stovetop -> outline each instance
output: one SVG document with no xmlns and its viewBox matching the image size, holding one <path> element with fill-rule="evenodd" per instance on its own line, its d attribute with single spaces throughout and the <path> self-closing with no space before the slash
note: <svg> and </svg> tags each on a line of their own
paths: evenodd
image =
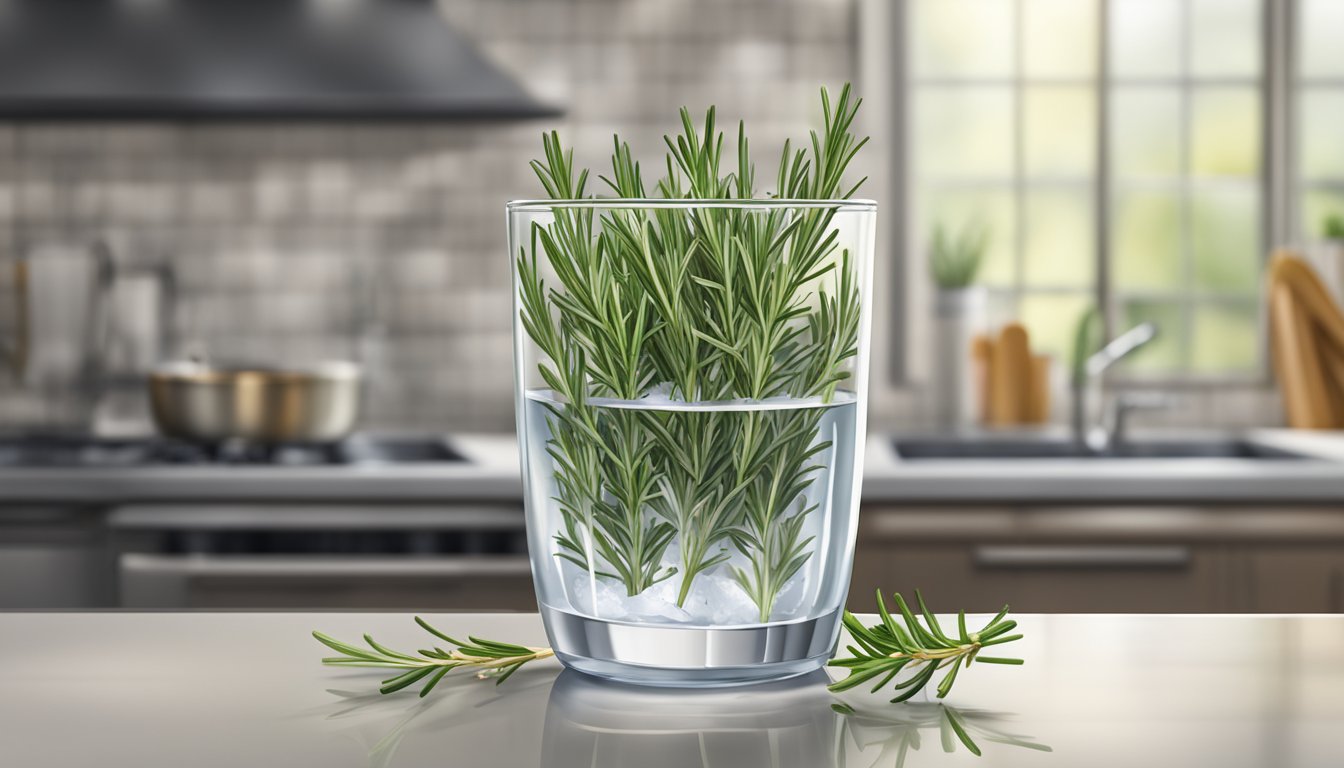
<svg viewBox="0 0 1344 768">
<path fill-rule="evenodd" d="M 0 438 L 0 468 L 91 468 L 181 466 L 262 466 L 293 467 L 427 464 L 460 462 L 465 459 L 443 438 L 435 436 L 394 436 L 356 435 L 337 443 L 260 445 L 241 442 L 205 445 L 153 437 L 118 439 L 66 436 L 39 435 Z"/>
</svg>

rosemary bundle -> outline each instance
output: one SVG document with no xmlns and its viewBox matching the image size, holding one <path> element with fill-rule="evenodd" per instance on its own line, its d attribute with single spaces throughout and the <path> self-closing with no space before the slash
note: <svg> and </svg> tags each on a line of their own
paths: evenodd
<svg viewBox="0 0 1344 768">
<path fill-rule="evenodd" d="M 677 605 L 684 605 L 699 574 L 725 567 L 759 610 L 760 621 L 769 620 L 782 589 L 813 554 L 804 524 L 816 505 L 805 500 L 821 454 L 832 446 L 818 434 L 825 407 L 762 409 L 742 407 L 696 410 L 675 405 L 754 404 L 772 397 L 832 405 L 859 343 L 860 299 L 848 252 L 838 248 L 833 206 L 763 206 L 761 210 L 708 206 L 554 207 L 551 221 L 535 223 L 516 261 L 521 324 L 544 357 L 538 372 L 551 392 L 528 395 L 545 406 L 561 524 L 555 555 L 600 578 L 614 580 L 632 597 L 671 577 L 679 580 Z M 723 136 L 711 107 L 699 129 L 683 108 L 681 134 L 667 137 L 666 174 L 648 187 L 626 143 L 615 137 L 611 175 L 600 178 L 618 198 L 645 199 L 650 189 L 667 199 L 753 199 L 758 195 L 748 139 L 738 124 L 736 166 L 722 167 Z M 864 143 L 850 132 L 859 103 L 846 85 L 834 102 L 823 89 L 824 130 L 811 136 L 810 151 L 784 147 L 772 199 L 847 199 L 859 186 L 841 187 L 844 170 Z M 585 198 L 589 173 L 575 169 L 571 153 L 553 132 L 543 137 L 544 158 L 531 164 L 548 196 L 559 201 Z M 628 406 L 653 395 L 673 406 L 656 410 Z M 665 565 L 666 552 L 675 544 L 675 565 Z M 557 284 L 546 284 L 546 266 Z"/>
</svg>

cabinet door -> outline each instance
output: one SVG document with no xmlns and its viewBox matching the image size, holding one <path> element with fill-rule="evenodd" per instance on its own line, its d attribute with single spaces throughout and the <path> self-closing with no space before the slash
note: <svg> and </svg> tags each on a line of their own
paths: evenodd
<svg viewBox="0 0 1344 768">
<path fill-rule="evenodd" d="M 108 588 L 110 569 L 104 553 L 102 533 L 95 514 L 77 509 L 7 508 L 0 511 L 0 610 L 92 608 L 107 605 L 112 597 Z"/>
<path fill-rule="evenodd" d="M 919 587 L 937 610 L 953 607 L 976 612 L 995 612 L 1007 602 L 1018 612 L 1194 612 L 1220 610 L 1218 585 L 1223 577 L 1222 553 L 1183 544 L 1094 544 L 1016 542 L 985 544 L 950 543 L 860 548 L 850 595 L 851 610 L 872 611 L 875 588 L 909 594 Z"/>
<path fill-rule="evenodd" d="M 1344 547 L 1333 548 L 1310 546 L 1259 546 L 1246 554 L 1248 593 L 1246 610 L 1257 612 L 1315 613 L 1344 613 Z"/>
</svg>

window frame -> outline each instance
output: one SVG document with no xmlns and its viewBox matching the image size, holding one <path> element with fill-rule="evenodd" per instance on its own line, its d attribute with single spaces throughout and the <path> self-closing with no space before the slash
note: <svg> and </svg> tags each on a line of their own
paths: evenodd
<svg viewBox="0 0 1344 768">
<path fill-rule="evenodd" d="M 1191 55 L 1191 0 L 1176 0 L 1185 16 L 1181 42 L 1186 71 L 1176 77 L 1114 79 L 1110 76 L 1111 8 L 1118 0 L 1097 0 L 1097 59 L 1093 76 L 1046 78 L 1024 76 L 1021 44 L 1024 0 L 1011 0 L 1015 31 L 1014 72 L 1001 76 L 972 78 L 916 77 L 910 65 L 911 0 L 895 0 L 888 24 L 895 41 L 887 68 L 892 86 L 888 87 L 894 133 L 889 160 L 894 171 L 891 188 L 899 234 L 892 244 L 902 268 L 893 270 L 890 285 L 896 329 L 917 321 L 909 312 L 918 276 L 919 239 L 912 201 L 930 188 L 929 179 L 916 179 L 913 162 L 912 104 L 920 87 L 992 86 L 1010 88 L 1013 126 L 1013 176 L 978 180 L 1006 187 L 1014 202 L 1014 285 L 990 290 L 1016 299 L 1033 294 L 1088 295 L 1102 310 L 1103 327 L 1109 339 L 1126 329 L 1119 327 L 1122 299 L 1142 298 L 1143 291 L 1116 291 L 1111 278 L 1115 175 L 1111 167 L 1111 102 L 1115 86 L 1141 84 L 1180 89 L 1182 170 L 1170 187 L 1181 194 L 1182 223 L 1179 235 L 1184 270 L 1191 269 L 1189 191 L 1192 185 L 1217 185 L 1218 179 L 1193 179 L 1188 171 L 1192 95 L 1200 86 L 1223 85 L 1255 88 L 1259 110 L 1259 168 L 1253 183 L 1257 193 L 1259 267 L 1265 266 L 1274 247 L 1303 240 L 1300 199 L 1308 185 L 1344 189 L 1344 182 L 1304 185 L 1300 177 L 1296 127 L 1299 88 L 1304 84 L 1297 55 L 1299 0 L 1259 0 L 1260 71 L 1255 76 L 1230 78 L 1190 77 L 1187 58 Z M 1027 190 L 1060 188 L 1062 182 L 1091 185 L 1094 282 L 1090 288 L 1025 287 L 1022 281 Z M 1089 86 L 1095 99 L 1095 153 L 1092 179 L 1027 178 L 1022 163 L 1025 85 Z M 1251 294 L 1194 291 L 1194 283 L 1186 278 L 1177 293 L 1162 293 L 1163 298 L 1178 297 L 1185 333 L 1192 333 L 1196 308 L 1227 302 L 1254 302 L 1258 312 L 1257 365 L 1243 372 L 1201 373 L 1195 371 L 1127 374 L 1118 370 L 1112 382 L 1123 387 L 1234 388 L 1271 385 L 1272 375 L 1263 289 Z M 911 338 L 898 330 L 891 339 L 889 373 L 896 385 L 912 381 Z M 938 186 L 975 183 L 975 179 L 934 181 Z"/>
<path fill-rule="evenodd" d="M 1344 175 L 1308 179 L 1301 173 L 1301 147 L 1298 141 L 1301 112 L 1300 97 L 1304 91 L 1332 92 L 1344 98 L 1344 74 L 1306 76 L 1303 72 L 1300 59 L 1291 54 L 1303 50 L 1300 17 L 1302 0 L 1284 0 L 1285 23 L 1291 36 L 1285 87 L 1288 97 L 1289 136 L 1291 141 L 1291 167 L 1287 180 L 1290 204 L 1286 211 L 1289 231 L 1294 237 L 1294 242 L 1309 242 L 1313 234 L 1308 232 L 1303 220 L 1305 192 L 1324 191 L 1344 195 Z"/>
</svg>

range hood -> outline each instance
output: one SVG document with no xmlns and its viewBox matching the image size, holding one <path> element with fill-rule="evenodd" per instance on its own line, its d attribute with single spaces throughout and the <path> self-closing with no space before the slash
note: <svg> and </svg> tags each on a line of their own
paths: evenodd
<svg viewBox="0 0 1344 768">
<path fill-rule="evenodd" d="M 523 118 L 553 115 L 559 111 L 535 101 L 518 83 L 487 60 L 450 27 L 431 0 L 0 0 L 0 118 L 201 119 L 268 118 L 282 119 Z"/>
</svg>

